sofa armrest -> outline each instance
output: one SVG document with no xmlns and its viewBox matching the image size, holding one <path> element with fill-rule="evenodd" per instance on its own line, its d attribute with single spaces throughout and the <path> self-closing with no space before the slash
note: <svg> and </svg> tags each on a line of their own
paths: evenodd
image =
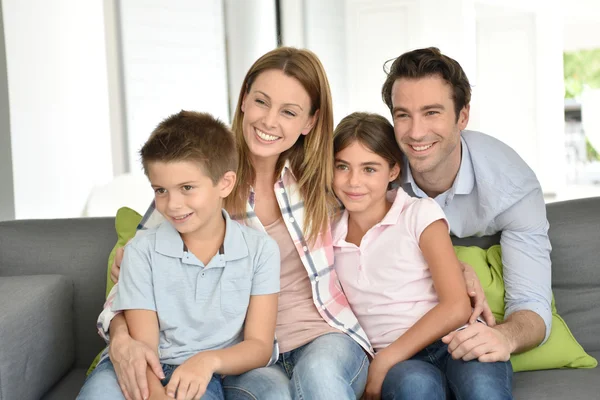
<svg viewBox="0 0 600 400">
<path fill-rule="evenodd" d="M 73 284 L 70 278 L 59 275 L 39 275 L 35 276 L 0 277 L 0 399 L 38 399 L 72 367 L 74 360 L 73 313 Z"/>
</svg>

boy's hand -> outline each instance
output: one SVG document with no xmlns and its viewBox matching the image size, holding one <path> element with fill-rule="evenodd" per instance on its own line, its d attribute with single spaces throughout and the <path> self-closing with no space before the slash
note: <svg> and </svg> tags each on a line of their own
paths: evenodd
<svg viewBox="0 0 600 400">
<path fill-rule="evenodd" d="M 364 393 L 361 400 L 380 400 L 382 387 L 385 378 L 391 367 L 382 353 L 379 353 L 371 362 L 368 373 L 367 381 Z"/>
<path fill-rule="evenodd" d="M 204 394 L 213 374 L 219 365 L 219 359 L 215 357 L 209 352 L 202 352 L 192 357 L 175 369 L 169 383 L 166 388 L 166 392 L 169 397 L 179 400 L 185 400 L 200 399 Z"/>
</svg>

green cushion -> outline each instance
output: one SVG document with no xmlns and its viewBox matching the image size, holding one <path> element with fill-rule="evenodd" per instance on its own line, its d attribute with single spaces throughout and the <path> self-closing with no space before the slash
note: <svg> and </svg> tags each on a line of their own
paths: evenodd
<svg viewBox="0 0 600 400">
<path fill-rule="evenodd" d="M 110 277 L 110 271 L 116 252 L 116 248 L 124 247 L 127 242 L 134 237 L 138 226 L 141 221 L 142 217 L 139 213 L 127 207 L 122 207 L 117 212 L 115 220 L 115 227 L 118 239 L 109 256 L 107 274 L 106 297 L 114 285 Z"/>
<path fill-rule="evenodd" d="M 138 226 L 141 221 L 142 217 L 139 213 L 127 207 L 122 207 L 117 212 L 115 219 L 115 227 L 118 239 L 109 256 L 108 261 L 107 275 L 106 292 L 107 297 L 114 285 L 110 277 L 110 271 L 116 252 L 116 248 L 124 247 L 127 242 L 134 237 Z M 87 371 L 88 376 L 93 370 L 99 361 L 102 352 L 96 356 L 96 357 Z"/>
<path fill-rule="evenodd" d="M 597 366 L 597 361 L 586 353 L 579 343 L 575 339 L 564 321 L 557 313 L 553 295 L 552 298 L 552 326 L 550 336 L 544 344 L 523 353 L 512 355 L 510 359 L 515 372 L 523 371 L 562 368 L 593 368 Z M 496 245 L 486 250 L 476 247 L 466 247 L 456 246 L 455 250 L 459 259 L 473 267 L 481 283 L 489 305 L 497 321 L 502 321 L 504 317 L 504 287 L 502 262 L 500 245 Z"/>
</svg>

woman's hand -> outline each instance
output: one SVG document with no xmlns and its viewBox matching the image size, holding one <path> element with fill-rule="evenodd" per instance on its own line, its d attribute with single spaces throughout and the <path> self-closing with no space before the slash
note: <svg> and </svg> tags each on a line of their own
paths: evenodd
<svg viewBox="0 0 600 400">
<path fill-rule="evenodd" d="M 120 271 L 120 267 L 123 259 L 124 253 L 124 247 L 121 247 L 116 249 L 115 256 L 112 263 L 110 272 L 110 276 L 113 283 L 117 283 L 119 278 Z"/>
<path fill-rule="evenodd" d="M 147 377 L 147 367 L 150 367 L 156 376 L 160 379 L 164 379 L 164 374 L 160 362 L 156 353 L 148 346 L 142 342 L 135 340 L 127 333 L 123 333 L 116 336 L 112 334 L 109 349 L 109 355 L 114 367 L 122 392 L 127 400 L 139 400 L 148 399 L 149 391 Z"/>
</svg>

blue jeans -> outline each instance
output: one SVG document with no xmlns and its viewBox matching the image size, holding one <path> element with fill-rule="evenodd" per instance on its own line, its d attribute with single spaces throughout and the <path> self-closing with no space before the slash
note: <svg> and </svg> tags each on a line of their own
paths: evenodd
<svg viewBox="0 0 600 400">
<path fill-rule="evenodd" d="M 125 399 L 118 383 L 117 377 L 112 363 L 108 357 L 100 362 L 91 374 L 87 378 L 76 400 L 99 400 L 103 399 L 108 400 Z M 202 398 L 204 400 L 223 400 L 224 398 L 221 380 L 219 376 L 213 375 Z M 165 377 L 162 381 L 163 386 L 167 385 L 174 370 L 179 366 L 175 365 L 162 364 Z"/>
<path fill-rule="evenodd" d="M 283 400 L 296 399 L 315 400 L 330 399 L 334 400 L 357 399 L 362 395 L 367 380 L 369 362 L 365 352 L 356 342 L 347 335 L 342 333 L 330 333 L 319 337 L 304 346 L 285 353 L 281 354 L 276 364 L 268 367 L 258 368 L 238 376 L 228 376 L 224 378 L 223 384 L 226 400 L 248 399 L 255 400 Z"/>
<path fill-rule="evenodd" d="M 410 359 L 396 364 L 387 374 L 382 387 L 382 400 L 417 399 L 444 399 L 453 395 L 457 400 L 498 400 L 512 399 L 512 366 L 510 362 L 501 362 L 485 363 L 474 360 L 466 362 L 462 360 L 454 360 L 449 353 L 447 345 L 439 340 L 418 353 Z"/>
</svg>

